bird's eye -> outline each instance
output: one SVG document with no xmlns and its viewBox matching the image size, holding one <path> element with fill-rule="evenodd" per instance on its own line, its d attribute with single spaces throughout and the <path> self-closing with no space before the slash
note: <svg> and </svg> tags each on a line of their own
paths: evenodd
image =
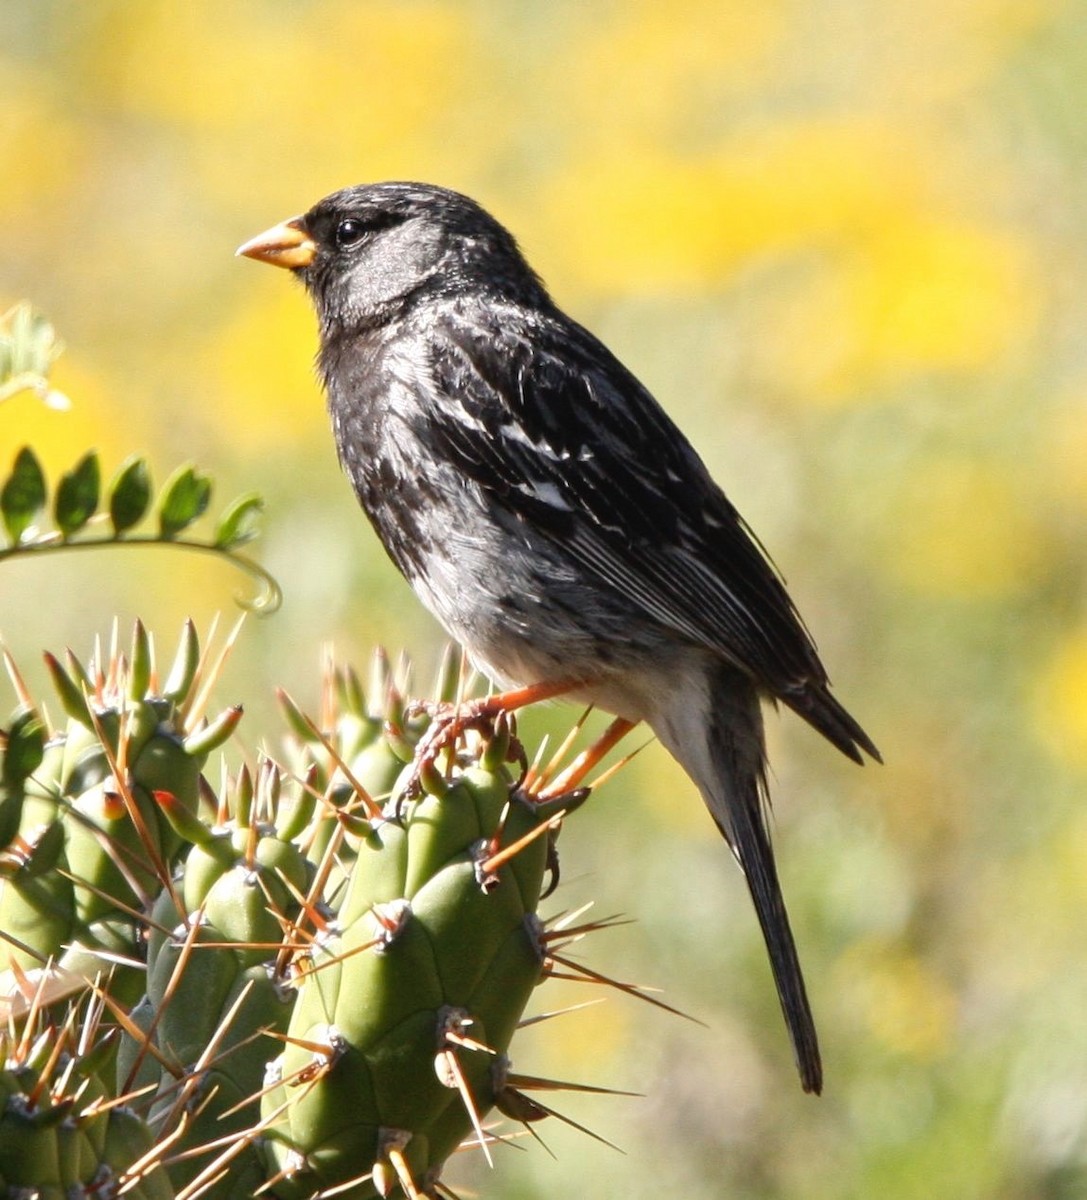
<svg viewBox="0 0 1087 1200">
<path fill-rule="evenodd" d="M 335 242 L 337 247 L 341 249 L 347 249 L 357 244 L 364 236 L 366 232 L 366 226 L 362 221 L 350 218 L 345 218 L 338 223 L 335 230 Z"/>
</svg>

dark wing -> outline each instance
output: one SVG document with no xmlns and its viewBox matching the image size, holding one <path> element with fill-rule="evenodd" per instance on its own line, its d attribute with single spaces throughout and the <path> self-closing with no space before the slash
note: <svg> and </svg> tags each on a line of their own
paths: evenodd
<svg viewBox="0 0 1087 1200">
<path fill-rule="evenodd" d="M 762 687 L 789 704 L 852 757 L 859 759 L 856 743 L 873 753 L 875 748 L 827 690 L 827 678 L 815 648 L 781 580 L 733 505 L 713 480 L 691 445 L 644 387 L 591 333 L 559 314 L 512 308 L 504 321 L 478 312 L 475 319 L 461 307 L 428 326 L 435 381 L 446 399 L 443 407 L 427 406 L 428 434 L 442 454 L 514 518 L 531 524 L 536 535 L 550 538 L 605 587 L 616 591 L 663 626 L 725 656 Z"/>
</svg>

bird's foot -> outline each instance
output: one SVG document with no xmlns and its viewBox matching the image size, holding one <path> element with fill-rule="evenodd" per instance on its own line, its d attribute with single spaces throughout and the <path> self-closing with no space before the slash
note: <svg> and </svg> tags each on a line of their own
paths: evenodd
<svg viewBox="0 0 1087 1200">
<path fill-rule="evenodd" d="M 523 774 L 528 768 L 524 750 L 515 735 L 513 712 L 531 703 L 556 697 L 579 687 L 583 680 L 561 680 L 533 685 L 483 697 L 463 700 L 458 703 L 415 701 L 407 707 L 408 718 L 426 714 L 432 719 L 416 746 L 413 768 L 404 794 L 406 799 L 417 797 L 423 789 L 422 776 L 433 768 L 442 752 L 454 746 L 460 737 L 469 730 L 480 730 L 493 744 L 498 745 L 508 737 L 508 747 L 499 761 L 519 762 Z M 505 718 L 509 723 L 503 729 L 498 718 Z"/>
<path fill-rule="evenodd" d="M 458 703 L 419 701 L 412 702 L 407 709 L 408 718 L 428 715 L 430 723 L 417 743 L 411 773 L 404 794 L 407 799 L 417 798 L 424 789 L 423 778 L 427 772 L 434 769 L 442 753 L 453 748 L 467 731 L 478 731 L 488 742 L 497 747 L 498 761 L 519 762 L 523 773 L 527 766 L 525 751 L 516 736 L 515 717 L 501 702 L 504 697 L 496 696 L 463 700 Z"/>
</svg>

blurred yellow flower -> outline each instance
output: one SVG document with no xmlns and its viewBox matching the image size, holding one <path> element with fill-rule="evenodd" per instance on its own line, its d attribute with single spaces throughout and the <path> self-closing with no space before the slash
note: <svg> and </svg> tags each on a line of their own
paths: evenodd
<svg viewBox="0 0 1087 1200">
<path fill-rule="evenodd" d="M 890 217 L 877 233 L 825 258 L 793 288 L 784 289 L 759 355 L 777 393 L 796 396 L 801 402 L 829 405 L 866 398 L 875 389 L 890 386 L 911 375 L 932 372 L 981 372 L 1024 343 L 1035 329 L 1041 299 L 1025 246 L 999 231 L 948 221 Z"/>
<path fill-rule="evenodd" d="M 1033 697 L 1034 729 L 1040 740 L 1058 760 L 1082 770 L 1087 767 L 1087 627 L 1081 626 L 1062 640 L 1038 674 Z"/>
<path fill-rule="evenodd" d="M 317 340 L 311 306 L 300 289 L 288 287 L 277 271 L 273 289 L 255 287 L 253 302 L 226 320 L 210 350 L 216 373 L 216 389 L 224 398 L 217 418 L 224 435 L 232 429 L 237 447 L 257 456 L 274 448 L 284 449 L 327 435 L 323 401 L 312 364 Z"/>
<path fill-rule="evenodd" d="M 724 287 L 733 271 L 747 260 L 839 244 L 861 236 L 914 204 L 919 169 L 912 139 L 877 122 L 853 119 L 833 121 L 808 118 L 744 133 L 696 157 L 682 157 L 655 145 L 619 145 L 609 154 L 594 154 L 555 177 L 542 205 L 554 226 L 541 241 L 560 243 L 568 256 L 567 273 L 585 286 L 605 291 L 686 292 L 693 288 L 712 291 Z M 559 220 L 571 211 L 580 214 L 576 226 Z"/>
<path fill-rule="evenodd" d="M 74 123 L 70 121 L 48 78 L 0 56 L 0 77 L 3 81 L 3 103 L 0 107 L 0 160 L 4 165 L 3 185 L 0 189 L 0 215 L 5 219 L 8 237 L 19 235 L 24 217 L 39 217 L 41 209 L 66 196 L 68 189 L 85 165 L 83 146 Z"/>
<path fill-rule="evenodd" d="M 870 259 L 858 276 L 855 292 L 864 342 L 871 346 L 872 357 L 904 369 L 976 369 L 1033 327 L 1036 305 L 1025 248 L 1006 234 L 957 223 L 918 220 L 887 228 L 870 245 Z"/>
<path fill-rule="evenodd" d="M 456 6 L 431 2 L 406 4 L 385 0 L 363 4 L 332 0 L 318 5 L 283 6 L 274 12 L 262 4 L 240 3 L 218 8 L 212 21 L 200 5 L 131 5 L 124 22 L 100 26 L 112 43 L 99 54 L 103 75 L 95 86 L 120 109 L 177 129 L 179 151 L 207 194 L 232 205 L 251 204 L 254 196 L 289 191 L 300 208 L 339 186 L 405 172 L 405 165 L 443 142 L 434 138 L 435 115 L 448 109 L 471 72 L 475 57 L 468 15 Z M 473 162 L 473 141 L 447 149 L 460 165 Z M 490 128 L 501 118 L 496 106 Z"/>
<path fill-rule="evenodd" d="M 98 451 L 104 480 L 108 480 L 125 457 L 145 449 L 146 434 L 135 410 L 122 403 L 120 387 L 97 375 L 71 351 L 66 351 L 50 375 L 51 385 L 69 398 L 70 408 L 59 411 L 48 407 L 31 393 L 22 393 L 0 405 L 0 471 L 6 477 L 17 451 L 24 446 L 30 445 L 42 464 L 52 487 L 62 473 L 67 472 L 91 449 Z"/>
<path fill-rule="evenodd" d="M 550 82 L 562 104 L 555 117 L 576 126 L 575 136 L 586 137 L 592 130 L 607 129 L 610 144 L 620 141 L 645 146 L 657 141 L 667 143 L 698 138 L 705 124 L 714 128 L 724 96 L 765 81 L 787 27 L 780 0 L 769 0 L 756 6 L 737 0 L 674 0 L 665 7 L 654 0 L 630 0 L 620 5 L 581 5 L 577 28 L 561 67 Z M 583 118 L 590 111 L 594 117 L 590 127 Z"/>
<path fill-rule="evenodd" d="M 104 23 L 97 28 L 111 43 L 102 56 L 103 75 L 95 81 L 102 94 L 122 108 L 155 118 L 198 128 L 236 127 L 254 121 L 268 125 L 270 135 L 302 132 L 319 116 L 321 124 L 311 130 L 316 136 L 341 122 L 349 100 L 364 106 L 376 104 L 414 123 L 425 109 L 428 89 L 443 86 L 438 72 L 428 82 L 403 68 L 418 56 L 453 51 L 452 40 L 465 23 L 456 9 L 446 4 L 378 2 L 364 4 L 340 2 L 272 11 L 260 4 L 242 3 L 222 7 L 212 21 L 199 5 L 129 5 L 124 22 Z"/>
<path fill-rule="evenodd" d="M 889 571 L 919 593 L 943 597 L 986 598 L 1016 592 L 1027 586 L 1043 557 L 1042 532 L 1005 466 L 963 457 L 917 458 L 884 520 L 887 538 L 885 552 Z"/>
<path fill-rule="evenodd" d="M 656 145 L 622 144 L 555 177 L 539 219 L 552 222 L 532 238 L 564 257 L 558 268 L 582 286 L 601 291 L 676 294 L 724 289 L 741 269 L 776 263 L 790 267 L 769 301 L 749 351 L 772 393 L 824 405 L 855 401 L 914 373 L 983 371 L 1033 334 L 1042 302 L 1042 287 L 1028 242 L 1008 231 L 962 218 L 935 198 L 945 165 L 938 150 L 907 129 L 875 118 L 805 119 L 738 135 L 710 153 L 685 159 Z M 578 212 L 576 224 L 564 215 Z"/>
<path fill-rule="evenodd" d="M 835 983 L 843 998 L 843 1005 L 860 1017 L 873 1037 L 891 1051 L 915 1060 L 930 1061 L 946 1053 L 951 1041 L 956 1014 L 955 996 L 947 981 L 938 976 L 930 965 L 905 948 L 889 945 L 880 940 L 870 939 L 854 944 L 842 957 L 835 967 Z"/>
<path fill-rule="evenodd" d="M 716 286 L 735 254 L 712 164 L 679 160 L 659 149 L 627 150 L 615 158 L 603 156 L 552 177 L 536 213 L 526 214 L 524 242 L 545 248 L 547 259 L 575 285 L 601 291 L 679 294 L 692 289 L 705 290 Z M 540 232 L 529 232 L 527 225 L 534 217 Z"/>
<path fill-rule="evenodd" d="M 1046 468 L 1038 472 L 1037 482 L 1040 490 L 1064 511 L 1087 511 L 1087 381 L 1081 380 L 1060 399 L 1044 430 L 1040 450 L 1040 460 Z"/>
</svg>

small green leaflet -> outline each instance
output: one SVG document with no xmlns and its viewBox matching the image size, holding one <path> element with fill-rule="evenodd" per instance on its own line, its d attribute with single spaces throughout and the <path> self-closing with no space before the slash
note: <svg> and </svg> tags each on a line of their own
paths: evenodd
<svg viewBox="0 0 1087 1200">
<path fill-rule="evenodd" d="M 100 472 L 97 454 L 92 451 L 83 457 L 73 470 L 62 477 L 57 488 L 54 504 L 54 520 L 64 539 L 68 539 L 82 528 L 97 510 L 100 494 Z"/>
<path fill-rule="evenodd" d="M 210 500 L 212 487 L 210 478 L 190 466 L 184 466 L 174 473 L 164 487 L 159 506 L 159 524 L 162 537 L 168 539 L 175 537 L 203 514 L 207 508 Z"/>
<path fill-rule="evenodd" d="M 5 528 L 12 542 L 16 545 L 45 506 L 47 494 L 44 474 L 37 458 L 29 447 L 23 447 L 16 456 L 12 472 L 0 491 L 0 510 Z"/>
<path fill-rule="evenodd" d="M 129 459 L 122 465 L 110 486 L 109 503 L 110 519 L 115 535 L 119 536 L 137 524 L 147 513 L 151 499 L 151 481 L 146 459 L 137 456 Z"/>
<path fill-rule="evenodd" d="M 233 549 L 246 543 L 257 537 L 256 519 L 264 508 L 264 501 L 257 493 L 250 493 L 239 497 L 228 507 L 219 520 L 214 544 L 221 549 Z"/>
</svg>

